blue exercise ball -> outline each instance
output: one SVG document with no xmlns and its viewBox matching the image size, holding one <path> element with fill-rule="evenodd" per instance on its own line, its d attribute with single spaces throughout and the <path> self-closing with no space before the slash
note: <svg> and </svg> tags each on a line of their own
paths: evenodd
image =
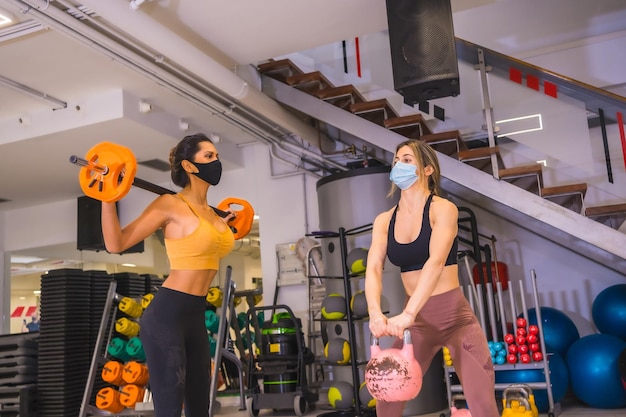
<svg viewBox="0 0 626 417">
<path fill-rule="evenodd" d="M 548 364 L 550 371 L 550 375 L 553 399 L 555 403 L 561 401 L 568 390 L 569 386 L 569 373 L 567 365 L 564 358 L 556 352 L 548 355 Z M 521 369 L 497 371 L 495 374 L 495 383 L 520 384 L 535 382 L 546 382 L 543 367 L 536 369 Z M 539 412 L 545 413 L 549 411 L 549 405 L 547 391 L 546 389 L 535 389 L 533 392 L 535 399 L 535 403 Z"/>
<path fill-rule="evenodd" d="M 582 401 L 591 407 L 604 409 L 611 408 L 620 408 L 626 406 L 626 396 L 619 371 L 618 363 L 620 354 L 626 347 L 626 342 L 616 336 L 605 334 L 593 334 L 581 338 L 572 345 L 567 354 L 566 359 L 570 372 L 570 380 L 574 394 Z"/>
<path fill-rule="evenodd" d="M 542 306 L 540 310 L 542 321 L 543 331 L 543 335 L 545 342 L 547 353 L 557 353 L 563 357 L 565 357 L 570 346 L 581 337 L 576 326 L 572 320 L 563 312 L 555 308 Z M 528 324 L 538 325 L 537 316 L 535 307 L 528 310 Z"/>
<path fill-rule="evenodd" d="M 592 317 L 595 325 L 600 333 L 616 336 L 626 341 L 626 284 L 617 284 L 609 287 L 600 292 L 596 297 L 592 306 Z"/>
</svg>

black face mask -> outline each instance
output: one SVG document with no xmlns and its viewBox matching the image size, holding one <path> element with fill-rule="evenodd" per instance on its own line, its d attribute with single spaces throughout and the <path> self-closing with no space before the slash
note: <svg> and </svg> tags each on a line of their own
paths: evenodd
<svg viewBox="0 0 626 417">
<path fill-rule="evenodd" d="M 193 174 L 197 176 L 197 177 L 209 184 L 214 186 L 218 184 L 221 178 L 222 170 L 222 166 L 220 160 L 216 160 L 208 163 L 191 163 L 197 168 L 199 172 Z"/>
</svg>

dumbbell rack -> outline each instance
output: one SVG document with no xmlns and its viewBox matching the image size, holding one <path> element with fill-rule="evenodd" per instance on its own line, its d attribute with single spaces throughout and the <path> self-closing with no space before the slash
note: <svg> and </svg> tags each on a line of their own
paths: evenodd
<svg viewBox="0 0 626 417">
<path fill-rule="evenodd" d="M 549 407 L 548 416 L 553 417 L 557 414 L 551 387 L 550 372 L 546 350 L 542 320 L 539 301 L 535 270 L 531 269 L 530 274 L 532 289 L 533 302 L 535 307 L 537 319 L 537 325 L 539 329 L 539 340 L 544 359 L 538 362 L 509 364 L 494 364 L 494 369 L 496 373 L 500 371 L 523 370 L 542 370 L 545 376 L 545 380 L 541 382 L 524 382 L 524 384 L 532 389 L 545 389 L 547 393 Z M 453 394 L 459 394 L 464 392 L 461 385 L 452 383 L 455 372 L 454 366 L 447 366 L 444 364 L 446 386 L 447 390 L 448 402 L 450 406 L 454 405 L 453 398 Z M 522 304 L 522 313 L 524 318 L 527 319 L 526 299 L 523 282 L 519 280 L 520 297 Z M 503 391 L 511 385 L 507 383 L 499 383 L 495 385 L 495 391 Z M 512 284 L 509 288 L 511 299 L 513 299 L 513 287 Z M 468 299 L 471 298 L 471 291 L 469 291 Z M 446 413 L 442 413 L 441 417 L 445 417 Z"/>
<path fill-rule="evenodd" d="M 91 398 L 98 372 L 98 367 L 108 360 L 106 351 L 112 337 L 118 309 L 116 303 L 122 296 L 116 293 L 117 285 L 116 281 L 112 280 L 109 285 L 106 300 L 104 306 L 103 313 L 93 353 L 91 364 L 85 389 L 80 409 L 79 417 L 84 417 L 92 415 L 99 416 L 153 416 L 154 412 L 151 405 L 147 405 L 151 398 L 151 392 L 146 388 L 143 403 L 137 403 L 135 410 L 131 409 L 125 409 L 116 414 L 100 409 L 95 406 L 89 404 Z"/>
</svg>

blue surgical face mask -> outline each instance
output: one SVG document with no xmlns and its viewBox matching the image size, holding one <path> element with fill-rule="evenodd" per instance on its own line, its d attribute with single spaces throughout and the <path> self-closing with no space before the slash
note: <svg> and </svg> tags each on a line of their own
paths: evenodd
<svg viewBox="0 0 626 417">
<path fill-rule="evenodd" d="M 417 167 L 414 165 L 405 163 L 398 161 L 393 167 L 390 173 L 390 180 L 392 181 L 402 190 L 408 189 L 411 186 L 417 181 L 419 177 L 416 173 Z"/>
</svg>

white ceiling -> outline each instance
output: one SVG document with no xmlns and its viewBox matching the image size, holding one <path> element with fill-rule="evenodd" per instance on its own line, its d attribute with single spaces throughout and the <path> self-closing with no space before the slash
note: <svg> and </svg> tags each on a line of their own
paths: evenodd
<svg viewBox="0 0 626 417">
<path fill-rule="evenodd" d="M 79 4 L 71 0 L 26 0 L 0 0 L 0 7 L 12 12 L 21 21 L 43 22 L 42 26 L 27 36 L 14 37 L 6 28 L 0 30 L 0 77 L 11 80 L 68 105 L 64 109 L 0 84 L 0 197 L 11 201 L 0 204 L 1 211 L 74 198 L 82 194 L 77 181 L 77 168 L 67 162 L 71 154 L 84 155 L 91 146 L 105 140 L 121 143 L 130 147 L 140 161 L 166 157 L 170 149 L 185 133 L 178 129 L 178 120 L 183 119 L 191 124 L 190 132 L 214 132 L 224 139 L 220 150 L 229 167 L 239 164 L 237 145 L 257 140 L 254 136 L 151 80 L 120 62 L 71 37 L 45 21 L 42 16 L 54 15 L 54 11 Z M 87 6 L 86 12 L 96 12 L 91 18 L 103 25 L 115 25 L 147 44 L 154 59 L 160 53 L 166 61 L 181 65 L 200 78 L 212 77 L 226 69 L 254 81 L 248 67 L 268 59 L 387 29 L 385 1 L 381 0 L 320 0 L 313 2 L 278 0 L 267 2 L 230 2 L 201 0 L 147 1 L 137 10 L 131 10 L 128 0 L 85 0 L 79 3 Z M 589 38 L 626 30 L 626 2 L 619 0 L 578 1 L 573 8 L 571 0 L 526 0 L 453 0 L 455 35 L 503 53 L 523 58 L 548 49 Z M 139 166 L 138 176 L 151 182 L 168 184 L 169 173 Z M 153 111 L 144 115 L 138 111 L 139 99 L 152 104 Z M 204 57 L 223 66 L 222 71 L 215 71 L 204 65 Z M 34 9 L 26 10 L 24 4 L 30 4 Z"/>
</svg>

